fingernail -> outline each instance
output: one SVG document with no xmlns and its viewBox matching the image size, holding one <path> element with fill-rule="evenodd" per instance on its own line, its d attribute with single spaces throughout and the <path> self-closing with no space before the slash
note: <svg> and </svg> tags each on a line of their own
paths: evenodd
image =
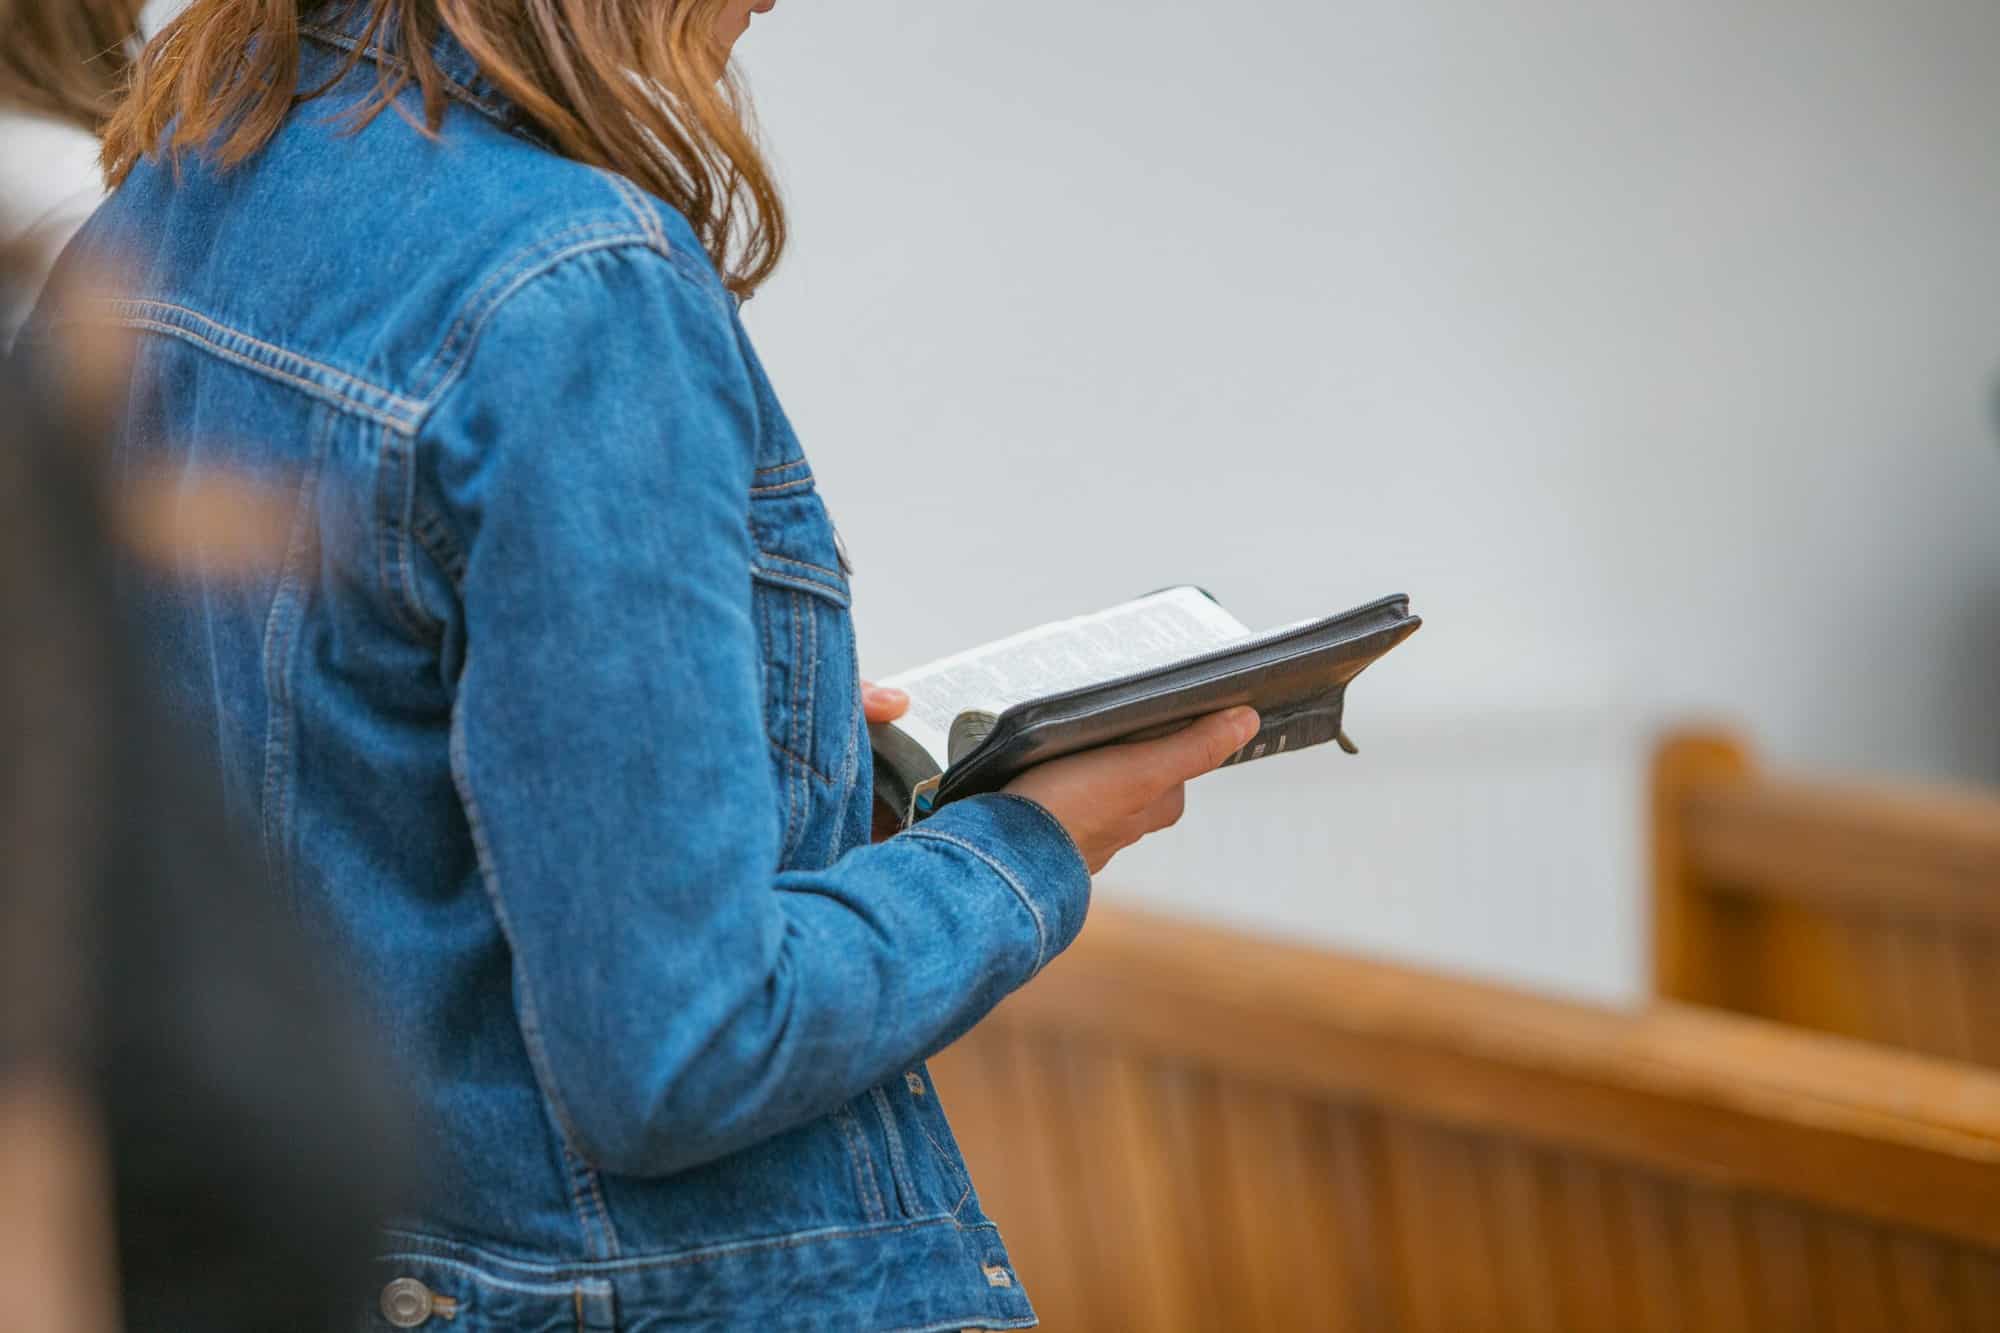
<svg viewBox="0 0 2000 1333">
<path fill-rule="evenodd" d="M 1247 742 L 1256 735 L 1261 726 L 1260 716 L 1253 708 L 1243 707 L 1231 711 L 1231 716 L 1234 727 L 1240 742 Z"/>
<path fill-rule="evenodd" d="M 907 692 L 899 688 L 870 686 L 867 690 L 867 694 L 870 699 L 886 703 L 901 703 L 908 699 Z"/>
</svg>

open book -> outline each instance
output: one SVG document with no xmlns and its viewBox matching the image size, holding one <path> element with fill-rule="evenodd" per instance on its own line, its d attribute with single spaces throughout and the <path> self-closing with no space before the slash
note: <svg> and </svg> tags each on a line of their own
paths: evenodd
<svg viewBox="0 0 2000 1333">
<path fill-rule="evenodd" d="M 871 727 L 878 794 L 910 824 L 952 800 L 999 789 L 1027 768 L 1065 754 L 1164 733 L 1204 715 L 1244 703 L 1256 708 L 1263 721 L 1258 735 L 1227 762 L 1246 762 L 1335 740 L 1354 753 L 1341 725 L 1346 686 L 1362 669 L 1408 637 L 1421 623 L 1400 595 L 1338 615 L 1255 635 L 1199 588 L 1182 585 L 1092 614 L 1052 623 L 921 666 L 879 682 L 908 692 L 912 704 L 903 719 Z"/>
</svg>

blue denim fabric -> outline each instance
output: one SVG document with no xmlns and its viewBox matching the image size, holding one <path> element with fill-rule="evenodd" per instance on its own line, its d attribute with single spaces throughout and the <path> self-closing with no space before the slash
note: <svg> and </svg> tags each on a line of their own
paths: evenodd
<svg viewBox="0 0 2000 1333">
<path fill-rule="evenodd" d="M 267 481 L 290 507 L 284 560 L 261 577 L 178 579 L 140 597 L 159 672 L 308 925 L 325 939 L 425 1115 L 428 1202 L 389 1233 L 381 1274 L 417 1278 L 451 1307 L 450 1329 L 996 1329 L 1032 1323 L 1029 1303 L 978 1203 L 922 1063 L 1050 961 L 1081 928 L 1090 878 L 1074 846 L 1046 811 L 1011 796 L 970 799 L 880 846 L 868 846 L 871 774 L 843 565 L 813 477 L 722 286 L 684 219 L 620 178 L 548 152 L 447 40 L 439 51 L 455 81 L 441 136 L 384 113 L 356 134 L 342 116 L 373 88 L 375 52 L 239 169 L 143 164 L 86 228 L 64 265 L 122 274 L 122 286 L 72 308 L 138 333 L 138 377 L 123 422 L 118 464 L 192 480 L 221 469 Z M 324 83 L 350 39 L 312 31 L 300 86 Z"/>
</svg>

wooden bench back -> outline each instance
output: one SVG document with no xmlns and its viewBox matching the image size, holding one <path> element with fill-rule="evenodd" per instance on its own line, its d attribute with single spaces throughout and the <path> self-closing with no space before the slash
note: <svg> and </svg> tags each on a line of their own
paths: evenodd
<svg viewBox="0 0 2000 1333">
<path fill-rule="evenodd" d="M 1644 1013 L 1620 1013 L 1098 906 L 1079 945 L 933 1066 L 989 1213 L 1000 1222 L 1020 1273 L 1052 1333 L 1088 1330 L 1916 1330 L 2000 1327 L 2000 1074 L 1669 1003 Z"/>
<path fill-rule="evenodd" d="M 1960 1060 L 2000 1066 L 2000 795 L 1794 781 L 1759 774 L 1747 749 L 1726 735 L 1686 733 L 1670 737 L 1655 755 L 1652 798 L 1655 992 L 1660 995 Z"/>
</svg>

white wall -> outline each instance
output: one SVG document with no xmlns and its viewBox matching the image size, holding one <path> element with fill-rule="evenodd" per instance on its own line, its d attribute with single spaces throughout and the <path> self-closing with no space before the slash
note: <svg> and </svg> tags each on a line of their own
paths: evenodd
<svg viewBox="0 0 2000 1333">
<path fill-rule="evenodd" d="M 1181 580 L 1200 581 L 1254 625 L 1410 591 L 1428 628 L 1355 688 L 1349 711 L 1360 759 L 1323 751 L 1226 774 L 1200 787 L 1181 830 L 1120 860 L 1105 883 L 1210 914 L 1594 994 L 1629 994 L 1640 978 L 1639 773 L 1651 726 L 1693 712 L 1742 720 L 1775 757 L 1813 765 L 2000 780 L 2000 444 L 1993 427 L 2000 357 L 2000 13 L 1991 0 L 1335 0 L 1195 4 L 1185 0 L 781 0 L 743 49 L 795 208 L 796 250 L 749 316 L 856 558 L 865 665 L 881 674 L 994 634 Z"/>
</svg>

